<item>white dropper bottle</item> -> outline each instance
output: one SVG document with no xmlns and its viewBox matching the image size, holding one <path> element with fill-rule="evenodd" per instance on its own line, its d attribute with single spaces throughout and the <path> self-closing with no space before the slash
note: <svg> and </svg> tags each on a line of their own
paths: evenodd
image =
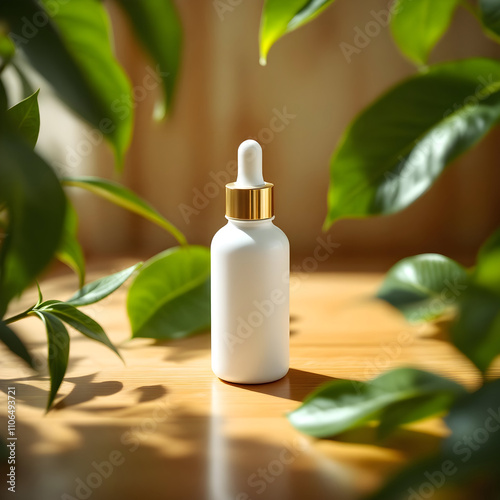
<svg viewBox="0 0 500 500">
<path fill-rule="evenodd" d="M 287 374 L 289 366 L 289 243 L 285 234 L 273 224 L 274 212 L 273 185 L 264 181 L 262 173 L 262 149 L 256 141 L 248 140 L 240 145 L 238 152 L 238 173 L 236 182 L 226 185 L 226 216 L 228 223 L 215 234 L 211 247 L 211 299 L 212 369 L 219 378 L 233 383 L 250 384 L 268 383 L 279 379 Z"/>
</svg>

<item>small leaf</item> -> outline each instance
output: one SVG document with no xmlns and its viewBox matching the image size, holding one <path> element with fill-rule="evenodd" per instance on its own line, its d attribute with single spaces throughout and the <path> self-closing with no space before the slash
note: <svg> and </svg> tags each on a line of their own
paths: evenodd
<svg viewBox="0 0 500 500">
<path fill-rule="evenodd" d="M 132 329 L 132 336 L 162 339 L 182 338 L 209 328 L 210 324 L 210 253 L 206 247 L 195 246 L 173 248 L 159 254 L 146 263 L 133 282 L 129 290 L 127 302 L 127 309 Z"/>
<path fill-rule="evenodd" d="M 108 16 L 102 3 L 97 0 L 74 0 L 57 3 L 55 9 L 53 0 L 17 0 L 13 2 L 3 2 L 0 11 L 9 23 L 13 40 L 24 53 L 32 66 L 51 83 L 60 98 L 95 129 L 95 133 L 108 140 L 114 148 L 118 166 L 122 165 L 124 156 L 131 139 L 133 120 L 133 101 L 129 82 L 123 70 L 112 53 Z M 29 20 L 44 19 L 43 26 L 32 25 L 34 29 L 26 29 L 25 19 Z"/>
<path fill-rule="evenodd" d="M 391 21 L 391 28 L 392 34 L 401 51 L 411 60 L 417 64 L 422 65 L 426 63 L 430 52 L 448 29 L 456 9 L 460 3 L 460 0 L 442 0 L 438 2 L 430 0 L 398 0 L 393 7 L 393 15 Z"/>
<path fill-rule="evenodd" d="M 90 283 L 89 283 L 82 288 L 65 303 L 77 307 L 91 304 L 101 300 L 108 296 L 116 290 L 138 269 L 142 266 L 142 262 L 123 270 Z"/>
<path fill-rule="evenodd" d="M 21 137 L 26 140 L 29 145 L 34 148 L 38 139 L 40 124 L 40 119 L 38 103 L 38 99 L 39 89 L 36 92 L 14 106 L 8 109 L 6 117 L 12 132 L 16 133 Z"/>
<path fill-rule="evenodd" d="M 73 178 L 65 178 L 62 183 L 67 186 L 79 187 L 87 190 L 119 206 L 139 215 L 148 220 L 160 226 L 172 235 L 182 245 L 187 243 L 185 237 L 176 227 L 163 217 L 153 208 L 146 202 L 131 191 L 123 186 L 115 182 L 95 177 L 77 177 Z"/>
<path fill-rule="evenodd" d="M 427 72 L 413 77 L 398 85 L 369 107 L 349 126 L 332 158 L 330 170 L 331 179 L 328 197 L 328 213 L 324 228 L 329 228 L 335 220 L 345 217 L 358 217 L 394 213 L 408 206 L 429 189 L 448 164 L 483 138 L 500 119 L 500 61 L 486 59 L 469 59 L 432 66 Z"/>
<path fill-rule="evenodd" d="M 37 302 L 34 307 L 35 308 L 39 307 L 43 301 L 43 295 L 39 284 L 38 281 L 35 281 L 37 287 L 38 297 L 38 298 Z"/>
<path fill-rule="evenodd" d="M 299 430 L 314 437 L 329 437 L 374 421 L 383 421 L 391 418 L 392 409 L 398 414 L 387 424 L 386 430 L 400 424 L 431 416 L 442 411 L 445 404 L 450 405 L 458 397 L 465 393 L 464 388 L 452 381 L 431 373 L 409 368 L 399 368 L 383 374 L 369 382 L 356 382 L 345 380 L 337 380 L 323 385 L 310 395 L 299 408 L 288 415 L 288 420 Z M 425 400 L 425 407 L 419 411 L 415 402 Z"/>
<path fill-rule="evenodd" d="M 101 325 L 91 318 L 71 305 L 63 302 L 57 302 L 57 303 L 46 305 L 38 310 L 49 312 L 86 336 L 103 344 L 112 350 L 122 359 L 121 356 L 116 348 L 109 339 Z"/>
<path fill-rule="evenodd" d="M 267 56 L 271 47 L 279 38 L 301 26 L 311 21 L 330 5 L 335 0 L 266 0 L 264 6 L 261 19 L 260 38 L 260 63 L 264 66 L 267 62 Z"/>
<path fill-rule="evenodd" d="M 377 297 L 387 302 L 401 311 L 410 322 L 430 320 L 437 317 L 456 305 L 458 298 L 467 287 L 468 277 L 464 268 L 453 260 L 438 254 L 423 254 L 417 256 L 406 258 L 400 261 L 390 269 L 378 293 Z"/>
<path fill-rule="evenodd" d="M 500 36 L 500 0 L 479 0 L 479 5 L 481 20 L 486 29 L 487 29 L 495 35 Z"/>
<path fill-rule="evenodd" d="M 160 120 L 171 109 L 177 76 L 179 70 L 182 40 L 182 28 L 177 10 L 172 0 L 150 0 L 146 1 L 128 0 L 117 0 L 119 4 L 127 15 L 133 29 L 146 51 L 157 64 L 157 78 L 161 80 L 163 86 L 164 102 L 161 107 L 163 111 L 162 116 L 157 116 Z"/>
<path fill-rule="evenodd" d="M 78 240 L 78 214 L 69 200 L 67 200 L 67 207 L 62 239 L 57 252 L 57 258 L 62 262 L 70 267 L 77 275 L 79 279 L 79 286 L 82 287 L 85 281 L 85 261 L 82 249 Z"/>
<path fill-rule="evenodd" d="M 19 357 L 24 361 L 32 368 L 34 369 L 34 365 L 33 360 L 27 349 L 24 344 L 12 329 L 11 329 L 0 320 L 0 339 L 10 351 Z"/>
<path fill-rule="evenodd" d="M 70 339 L 67 330 L 61 321 L 49 312 L 37 310 L 35 312 L 40 319 L 44 322 L 47 331 L 48 347 L 48 362 L 50 377 L 50 390 L 46 410 L 49 411 L 56 396 L 59 388 L 63 380 L 67 368 L 69 357 L 69 349 Z"/>
<path fill-rule="evenodd" d="M 38 275 L 52 259 L 61 237 L 65 210 L 65 197 L 60 184 L 52 169 L 23 141 L 16 137 L 5 134 L 0 137 L 0 180 L 0 203 L 5 202 L 8 208 L 10 222 L 6 238 L 1 246 L 0 257 L 0 317 L 2 317 L 10 300 L 21 293 L 27 286 L 31 285 Z"/>
</svg>

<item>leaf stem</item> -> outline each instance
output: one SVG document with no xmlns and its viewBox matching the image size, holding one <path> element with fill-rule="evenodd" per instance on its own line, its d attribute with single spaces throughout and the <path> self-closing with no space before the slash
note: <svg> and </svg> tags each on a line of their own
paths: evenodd
<svg viewBox="0 0 500 500">
<path fill-rule="evenodd" d="M 2 321 L 7 325 L 25 318 L 28 317 L 35 307 L 35 305 L 25 311 L 9 318 L 8 318 Z"/>
</svg>

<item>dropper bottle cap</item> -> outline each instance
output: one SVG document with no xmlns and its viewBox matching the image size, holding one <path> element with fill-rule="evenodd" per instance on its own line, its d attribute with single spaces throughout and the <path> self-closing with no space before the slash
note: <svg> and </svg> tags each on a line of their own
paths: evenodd
<svg viewBox="0 0 500 500">
<path fill-rule="evenodd" d="M 274 215 L 274 207 L 273 184 L 264 181 L 262 171 L 262 148 L 255 140 L 246 140 L 240 146 L 238 150 L 238 172 L 236 182 L 230 183 L 226 185 L 226 217 L 241 220 L 259 220 L 272 218 Z"/>
</svg>

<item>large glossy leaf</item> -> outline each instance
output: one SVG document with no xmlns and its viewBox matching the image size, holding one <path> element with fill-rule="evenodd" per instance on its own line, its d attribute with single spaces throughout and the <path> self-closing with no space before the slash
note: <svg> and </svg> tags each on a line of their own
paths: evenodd
<svg viewBox="0 0 500 500">
<path fill-rule="evenodd" d="M 0 321 L 0 340 L 12 353 L 16 355 L 29 365 L 32 369 L 34 366 L 32 358 L 24 344 L 14 331 L 7 326 L 4 322 Z"/>
<path fill-rule="evenodd" d="M 325 223 L 325 229 L 339 218 L 393 213 L 408 206 L 427 190 L 450 162 L 485 136 L 500 118 L 500 61 L 485 59 L 470 59 L 431 67 L 429 71 L 411 78 L 397 86 L 368 108 L 350 125 L 331 160 L 331 182 L 328 197 L 328 214 Z"/>
<path fill-rule="evenodd" d="M 486 372 L 493 361 L 500 353 L 500 231 L 496 231 L 480 250 L 470 286 L 466 290 L 459 303 L 459 315 L 451 330 L 451 338 L 456 347 L 472 361 L 482 372 Z"/>
<path fill-rule="evenodd" d="M 163 228 L 175 237 L 178 242 L 182 245 L 187 243 L 184 235 L 171 223 L 162 216 L 150 205 L 131 191 L 123 186 L 115 182 L 95 177 L 76 177 L 74 178 L 67 178 L 63 180 L 64 185 L 78 187 L 85 189 L 115 204 L 139 215 Z"/>
<path fill-rule="evenodd" d="M 56 396 L 65 374 L 67 368 L 69 356 L 69 349 L 70 339 L 67 330 L 61 321 L 51 313 L 44 311 L 36 311 L 37 316 L 42 320 L 46 328 L 48 343 L 48 362 L 50 378 L 50 390 L 46 410 L 49 410 Z"/>
<path fill-rule="evenodd" d="M 260 38 L 260 64 L 265 65 L 267 61 L 267 55 L 272 45 L 282 36 L 314 19 L 335 0 L 266 0 L 264 6 L 261 19 Z"/>
<path fill-rule="evenodd" d="M 164 339 L 181 338 L 208 329 L 210 325 L 210 292 L 209 288 L 210 262 L 209 250 L 205 247 L 198 246 L 175 247 L 159 254 L 147 262 L 136 277 L 129 290 L 127 302 L 127 309 L 132 329 L 132 336 Z"/>
<path fill-rule="evenodd" d="M 67 299 L 66 303 L 76 307 L 92 304 L 101 300 L 108 296 L 116 290 L 138 269 L 142 266 L 142 261 L 126 269 L 87 284 L 68 300 Z"/>
<path fill-rule="evenodd" d="M 481 18 L 483 25 L 491 32 L 498 37 L 500 37 L 500 0 L 479 0 L 479 6 Z"/>
<path fill-rule="evenodd" d="M 23 100 L 9 109 L 6 114 L 8 125 L 11 129 L 11 131 L 26 140 L 29 145 L 34 148 L 38 139 L 40 124 L 40 119 L 38 103 L 38 99 L 39 89 L 36 92 Z"/>
<path fill-rule="evenodd" d="M 390 269 L 376 297 L 384 300 L 400 310 L 409 321 L 420 321 L 435 318 L 451 308 L 456 307 L 458 299 L 467 287 L 468 277 L 464 268 L 453 260 L 438 254 L 425 254 L 403 259 Z"/>
<path fill-rule="evenodd" d="M 10 25 L 14 40 L 19 48 L 23 50 L 33 67 L 52 84 L 60 98 L 98 131 L 95 135 L 109 140 L 114 148 L 118 162 L 122 163 L 123 156 L 130 142 L 133 122 L 133 110 L 130 85 L 125 74 L 113 55 L 111 50 L 108 18 L 102 3 L 97 0 L 73 0 L 65 2 L 54 2 L 50 0 L 42 0 L 42 6 L 34 0 L 17 0 L 13 2 L 5 2 L 0 8 L 0 16 L 6 17 Z M 46 19 L 48 13 L 50 19 L 39 28 L 33 20 Z"/>
<path fill-rule="evenodd" d="M 431 373 L 409 368 L 400 368 L 385 373 L 369 382 L 356 382 L 345 380 L 332 381 L 320 387 L 308 397 L 300 407 L 288 415 L 290 422 L 300 431 L 316 437 L 330 437 L 371 422 L 380 422 L 384 433 L 399 425 L 434 415 L 447 409 L 456 399 L 465 393 L 464 388 L 452 381 Z"/>
<path fill-rule="evenodd" d="M 103 344 L 112 350 L 121 358 L 121 356 L 116 348 L 112 343 L 103 329 L 97 322 L 71 305 L 63 302 L 50 302 L 46 304 L 42 304 L 37 310 L 44 312 L 49 312 L 75 329 L 84 335 Z"/>
<path fill-rule="evenodd" d="M 68 200 L 63 232 L 61 242 L 57 251 L 57 258 L 62 262 L 69 266 L 77 275 L 79 280 L 79 286 L 82 287 L 85 281 L 85 261 L 82 249 L 78 240 L 78 216 L 73 206 Z"/>
<path fill-rule="evenodd" d="M 126 13 L 137 36 L 146 51 L 157 65 L 156 69 L 158 78 L 161 79 L 164 95 L 164 102 L 155 108 L 155 117 L 161 119 L 171 109 L 177 75 L 179 70 L 182 40 L 182 28 L 177 10 L 172 0 L 149 0 L 145 1 L 129 0 L 116 0 Z"/>
<path fill-rule="evenodd" d="M 56 250 L 61 237 L 66 204 L 64 194 L 57 178 L 49 166 L 39 157 L 32 150 L 24 141 L 14 136 L 3 135 L 0 139 L 0 203 L 6 202 L 9 213 L 9 224 L 7 236 L 2 245 L 0 257 L 0 318 L 4 314 L 7 305 L 11 299 L 19 294 L 34 281 L 37 276 L 51 260 Z"/>
<path fill-rule="evenodd" d="M 398 0 L 393 9 L 393 15 L 391 21 L 391 32 L 402 53 L 417 64 L 425 64 L 431 51 L 447 30 L 460 0 L 439 0 L 438 2 L 430 0 Z"/>
</svg>

